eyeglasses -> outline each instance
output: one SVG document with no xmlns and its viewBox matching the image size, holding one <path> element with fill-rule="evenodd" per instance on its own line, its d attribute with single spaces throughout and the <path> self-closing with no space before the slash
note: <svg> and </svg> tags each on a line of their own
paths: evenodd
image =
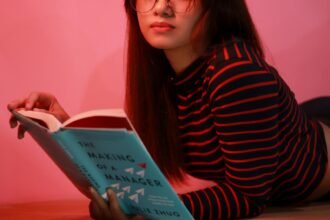
<svg viewBox="0 0 330 220">
<path fill-rule="evenodd" d="M 154 9 L 156 5 L 159 1 L 166 1 L 166 6 L 171 8 L 175 13 L 183 13 L 188 11 L 191 5 L 192 0 L 130 0 L 130 4 L 133 10 L 134 10 L 139 13 L 147 13 Z"/>
</svg>

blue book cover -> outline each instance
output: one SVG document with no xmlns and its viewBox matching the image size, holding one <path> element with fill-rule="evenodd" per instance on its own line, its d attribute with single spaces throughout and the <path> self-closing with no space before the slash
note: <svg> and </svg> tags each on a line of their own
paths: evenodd
<svg viewBox="0 0 330 220">
<path fill-rule="evenodd" d="M 116 194 L 122 209 L 126 214 L 137 214 L 142 215 L 149 219 L 161 220 L 174 219 L 188 220 L 193 218 L 152 158 L 131 125 L 128 119 L 125 115 L 118 117 L 106 117 L 102 116 L 84 117 L 77 120 L 71 120 L 68 124 L 60 125 L 51 131 L 47 128 L 48 122 L 44 122 L 44 118 L 37 118 L 37 123 L 35 117 L 21 112 L 14 114 L 25 127 L 32 136 L 81 192 L 87 196 L 89 196 L 88 188 L 91 184 L 106 200 L 106 192 L 107 188 L 111 188 Z M 43 120 L 43 124 L 39 122 Z"/>
</svg>

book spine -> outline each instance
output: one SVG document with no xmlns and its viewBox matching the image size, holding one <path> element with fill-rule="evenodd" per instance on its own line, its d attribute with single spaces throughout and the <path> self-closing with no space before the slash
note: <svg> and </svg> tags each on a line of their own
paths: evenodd
<svg viewBox="0 0 330 220">
<path fill-rule="evenodd" d="M 139 144 L 144 152 L 146 159 L 147 157 L 150 164 L 149 165 L 153 164 L 152 165 L 153 170 L 154 168 L 155 174 L 164 186 L 168 190 L 169 194 L 168 194 L 170 199 L 174 201 L 176 205 L 179 209 L 181 214 L 183 215 L 183 219 L 186 220 L 194 220 L 194 219 L 191 214 L 185 206 L 178 196 L 171 197 L 173 196 L 170 195 L 177 195 L 165 176 L 164 176 L 162 172 L 150 154 L 147 150 L 142 141 L 138 135 L 136 135 L 136 132 L 130 132 L 131 135 L 135 137 L 135 139 Z"/>
</svg>

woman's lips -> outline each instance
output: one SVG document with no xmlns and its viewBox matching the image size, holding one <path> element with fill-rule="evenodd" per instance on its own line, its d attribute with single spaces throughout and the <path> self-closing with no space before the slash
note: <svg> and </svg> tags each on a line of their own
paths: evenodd
<svg viewBox="0 0 330 220">
<path fill-rule="evenodd" d="M 150 25 L 151 29 L 152 29 L 157 32 L 167 32 L 172 30 L 176 28 L 172 25 L 168 23 L 164 22 L 155 22 Z"/>
</svg>

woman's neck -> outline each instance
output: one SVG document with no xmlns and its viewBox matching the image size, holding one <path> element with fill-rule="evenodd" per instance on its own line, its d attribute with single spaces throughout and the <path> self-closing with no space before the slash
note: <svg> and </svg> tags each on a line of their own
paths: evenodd
<svg viewBox="0 0 330 220">
<path fill-rule="evenodd" d="M 203 53 L 201 53 L 202 49 L 197 51 L 191 46 L 186 46 L 188 47 L 184 47 L 172 49 L 163 50 L 167 58 L 173 69 L 177 75 L 181 73 L 194 61 Z"/>
</svg>

